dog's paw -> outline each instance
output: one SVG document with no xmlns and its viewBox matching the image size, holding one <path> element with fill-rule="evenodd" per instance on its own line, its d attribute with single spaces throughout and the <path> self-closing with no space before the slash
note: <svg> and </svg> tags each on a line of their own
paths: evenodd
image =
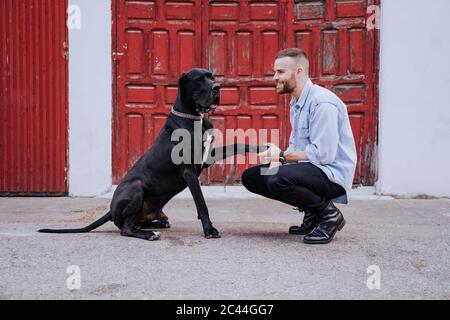
<svg viewBox="0 0 450 320">
<path fill-rule="evenodd" d="M 217 239 L 221 237 L 219 231 L 213 227 L 210 228 L 205 230 L 204 229 L 205 238 L 210 239 Z"/>
<path fill-rule="evenodd" d="M 257 149 L 257 153 L 261 153 L 266 151 L 268 150 L 270 146 L 266 145 L 261 145 L 257 147 L 258 151 Z"/>
<path fill-rule="evenodd" d="M 150 241 L 155 241 L 160 239 L 160 232 L 155 231 L 151 231 L 147 233 L 147 240 Z"/>
<path fill-rule="evenodd" d="M 265 145 L 261 145 L 257 146 L 249 145 L 248 152 L 253 153 L 259 153 L 257 154 L 267 151 L 269 148 L 269 146 Z"/>
<path fill-rule="evenodd" d="M 168 220 L 154 220 L 150 221 L 141 222 L 139 226 L 143 229 L 154 229 L 152 228 L 161 229 L 167 229 L 171 227 L 171 226 Z"/>
</svg>

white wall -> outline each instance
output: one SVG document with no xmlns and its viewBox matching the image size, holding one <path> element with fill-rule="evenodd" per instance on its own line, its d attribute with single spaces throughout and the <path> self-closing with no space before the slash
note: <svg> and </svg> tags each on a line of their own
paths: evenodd
<svg viewBox="0 0 450 320">
<path fill-rule="evenodd" d="M 422 194 L 437 196 L 450 196 L 450 40 L 450 1 L 446 0 L 383 0 L 382 5 L 380 94 L 379 141 L 379 180 L 376 187 L 380 193 L 410 196 Z"/>
<path fill-rule="evenodd" d="M 111 123 L 112 109 L 111 22 L 111 0 L 69 0 L 69 6 L 74 5 L 80 7 L 81 17 L 81 29 L 69 29 L 69 49 L 70 53 L 69 66 L 69 193 L 73 196 L 94 196 L 105 192 L 111 187 L 112 171 L 111 149 L 112 145 Z"/>
</svg>

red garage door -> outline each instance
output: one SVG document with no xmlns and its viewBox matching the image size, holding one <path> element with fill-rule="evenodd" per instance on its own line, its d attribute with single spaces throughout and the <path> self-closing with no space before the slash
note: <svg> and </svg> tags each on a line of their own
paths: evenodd
<svg viewBox="0 0 450 320">
<path fill-rule="evenodd" d="M 67 191 L 66 175 L 67 161 L 67 62 L 65 58 L 66 38 L 66 17 L 67 1 L 25 0 L 0 0 L 0 161 L 0 195 L 28 195 L 38 193 L 56 195 L 64 195 Z"/>
<path fill-rule="evenodd" d="M 279 129 L 281 146 L 286 147 L 287 138 L 290 134 L 288 97 L 277 95 L 272 81 L 274 56 L 280 49 L 293 46 L 301 47 L 309 54 L 312 61 L 312 77 L 314 81 L 336 92 L 348 105 L 359 156 L 359 160 L 355 183 L 373 184 L 374 170 L 372 165 L 376 143 L 376 63 L 378 55 L 376 32 L 367 30 L 365 26 L 367 6 L 374 4 L 375 0 L 346 1 L 340 0 L 248 1 L 225 0 L 217 1 L 198 0 L 192 1 L 139 1 L 115 0 L 114 57 L 115 65 L 114 102 L 113 173 L 116 184 L 126 171 L 152 143 L 159 131 L 176 97 L 178 76 L 183 71 L 195 66 L 211 68 L 222 85 L 222 99 L 220 109 L 210 118 L 218 129 Z M 249 165 L 219 164 L 212 167 L 203 177 L 205 183 L 238 181 L 242 172 Z"/>
</svg>

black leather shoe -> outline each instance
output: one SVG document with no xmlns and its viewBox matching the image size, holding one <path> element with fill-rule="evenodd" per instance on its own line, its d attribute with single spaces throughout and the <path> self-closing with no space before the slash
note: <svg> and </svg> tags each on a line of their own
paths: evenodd
<svg viewBox="0 0 450 320">
<path fill-rule="evenodd" d="M 288 229 L 290 234 L 299 235 L 306 235 L 310 233 L 314 230 L 317 225 L 318 221 L 318 219 L 316 215 L 308 211 L 305 211 L 305 216 L 304 214 L 303 222 L 301 226 L 292 226 Z"/>
<path fill-rule="evenodd" d="M 317 227 L 308 235 L 304 236 L 304 243 L 311 244 L 325 244 L 331 242 L 335 235 L 338 230 L 342 230 L 346 222 L 342 214 L 338 208 L 337 209 L 331 201 L 328 206 L 319 214 L 319 221 Z"/>
</svg>

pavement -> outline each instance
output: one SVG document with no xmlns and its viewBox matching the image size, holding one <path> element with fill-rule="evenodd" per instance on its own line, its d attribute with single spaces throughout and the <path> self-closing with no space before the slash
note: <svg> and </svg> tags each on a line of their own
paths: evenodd
<svg viewBox="0 0 450 320">
<path fill-rule="evenodd" d="M 349 205 L 339 205 L 348 223 L 329 245 L 309 245 L 302 243 L 302 237 L 288 234 L 289 226 L 300 222 L 302 216 L 287 205 L 252 195 L 240 188 L 219 196 L 214 196 L 214 192 L 205 192 L 211 218 L 215 227 L 221 231 L 222 239 L 204 239 L 193 201 L 190 197 L 181 195 L 166 205 L 165 212 L 171 220 L 172 228 L 162 231 L 160 240 L 152 242 L 122 237 L 111 222 L 91 233 L 62 235 L 40 234 L 35 230 L 45 227 L 59 228 L 84 226 L 100 216 L 107 210 L 109 203 L 108 195 L 96 198 L 0 198 L 0 299 L 129 299 L 174 300 L 205 299 L 220 300 L 243 299 L 295 300 L 300 299 L 450 299 L 450 199 L 414 200 L 372 196 L 352 196 Z"/>
</svg>

